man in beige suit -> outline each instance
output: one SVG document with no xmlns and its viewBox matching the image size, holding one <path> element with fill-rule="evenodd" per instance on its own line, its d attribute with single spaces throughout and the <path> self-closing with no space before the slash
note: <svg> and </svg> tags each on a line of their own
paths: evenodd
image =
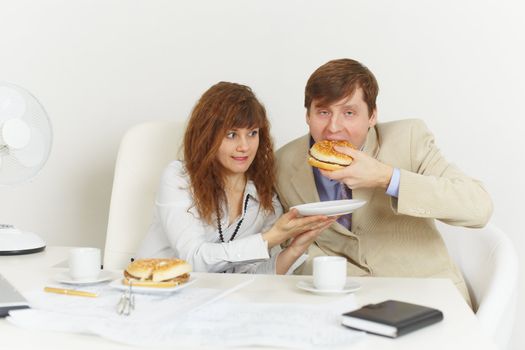
<svg viewBox="0 0 525 350">
<path fill-rule="evenodd" d="M 434 137 L 421 120 L 404 120 L 378 124 L 376 102 L 378 84 L 373 74 L 359 62 L 349 59 L 342 59 L 329 62 L 317 69 L 309 79 L 305 91 L 306 120 L 310 133 L 287 144 L 277 151 L 278 173 L 277 190 L 281 201 L 286 210 L 295 205 L 341 198 L 342 192 L 355 199 L 365 200 L 367 204 L 350 215 L 344 216 L 322 233 L 308 251 L 309 258 L 295 273 L 311 274 L 313 257 L 321 255 L 339 255 L 348 258 L 348 275 L 359 276 L 426 277 L 450 278 L 470 304 L 467 288 L 461 274 L 451 259 L 440 235 L 435 226 L 434 218 L 455 226 L 483 227 L 489 219 L 492 211 L 491 199 L 480 183 L 464 174 L 455 166 L 444 159 L 434 142 Z M 337 150 L 355 158 L 351 165 L 341 170 L 326 171 L 311 167 L 307 161 L 308 150 L 313 143 L 324 139 L 333 140 L 348 140 L 358 149 L 342 148 Z"/>
</svg>

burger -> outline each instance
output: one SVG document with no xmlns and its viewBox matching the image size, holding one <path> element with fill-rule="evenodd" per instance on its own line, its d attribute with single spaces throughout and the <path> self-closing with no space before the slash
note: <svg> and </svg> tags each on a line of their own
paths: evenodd
<svg viewBox="0 0 525 350">
<path fill-rule="evenodd" d="M 357 148 L 349 142 L 344 140 L 324 140 L 317 142 L 310 148 L 308 162 L 311 166 L 330 171 L 341 169 L 351 164 L 353 160 L 351 156 L 338 152 L 334 148 L 334 146 L 347 147 L 355 149 Z"/>
<path fill-rule="evenodd" d="M 124 278 L 123 283 L 127 285 L 132 284 L 133 286 L 163 288 L 170 288 L 184 283 L 189 280 L 191 270 L 191 266 L 184 260 L 178 259 L 157 258 L 155 259 L 137 259 L 129 264 L 124 271 Z"/>
</svg>

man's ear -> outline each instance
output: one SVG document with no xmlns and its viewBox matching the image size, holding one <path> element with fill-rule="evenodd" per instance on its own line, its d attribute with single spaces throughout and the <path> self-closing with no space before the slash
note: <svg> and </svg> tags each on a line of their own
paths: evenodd
<svg viewBox="0 0 525 350">
<path fill-rule="evenodd" d="M 374 127 L 377 123 L 377 108 L 375 108 L 369 118 L 369 128 Z"/>
</svg>

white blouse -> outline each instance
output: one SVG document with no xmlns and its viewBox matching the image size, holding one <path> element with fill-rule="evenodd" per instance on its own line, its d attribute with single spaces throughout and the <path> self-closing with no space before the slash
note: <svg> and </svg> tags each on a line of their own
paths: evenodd
<svg viewBox="0 0 525 350">
<path fill-rule="evenodd" d="M 228 225 L 228 211 L 224 205 L 224 214 L 221 223 L 225 243 L 220 242 L 218 230 L 214 225 L 210 225 L 201 220 L 194 205 L 190 189 L 189 176 L 185 173 L 184 164 L 180 161 L 174 161 L 168 165 L 162 176 L 160 187 L 156 200 L 153 222 L 137 253 L 137 258 L 158 257 L 176 257 L 188 261 L 192 266 L 194 271 L 209 272 L 229 272 L 274 274 L 276 259 L 281 250 L 280 246 L 275 246 L 269 251 L 267 243 L 262 237 L 262 233 L 270 229 L 275 222 L 283 213 L 282 207 L 275 194 L 272 201 L 275 209 L 275 214 L 266 212 L 261 208 L 257 191 L 252 181 L 248 181 L 246 185 L 243 200 L 243 206 L 248 195 L 249 199 L 246 209 L 232 224 Z M 234 241 L 229 241 L 239 221 L 244 217 Z M 290 268 L 289 273 L 305 260 L 303 256 Z"/>
</svg>

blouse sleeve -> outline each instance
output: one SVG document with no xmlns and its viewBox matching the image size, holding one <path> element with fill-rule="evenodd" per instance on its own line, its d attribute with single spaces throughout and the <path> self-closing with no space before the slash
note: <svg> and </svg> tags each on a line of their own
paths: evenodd
<svg viewBox="0 0 525 350">
<path fill-rule="evenodd" d="M 266 260 L 265 263 L 276 259 L 270 259 L 267 242 L 262 239 L 261 233 L 243 237 L 227 243 L 216 243 L 208 242 L 206 238 L 206 230 L 209 226 L 188 209 L 192 206 L 191 192 L 188 190 L 189 184 L 182 172 L 182 162 L 174 162 L 167 168 L 162 177 L 161 183 L 155 206 L 160 223 L 170 244 L 180 258 L 189 262 L 195 271 L 220 272 L 245 265 L 249 265 Z M 273 223 L 277 219 L 272 218 Z"/>
</svg>

